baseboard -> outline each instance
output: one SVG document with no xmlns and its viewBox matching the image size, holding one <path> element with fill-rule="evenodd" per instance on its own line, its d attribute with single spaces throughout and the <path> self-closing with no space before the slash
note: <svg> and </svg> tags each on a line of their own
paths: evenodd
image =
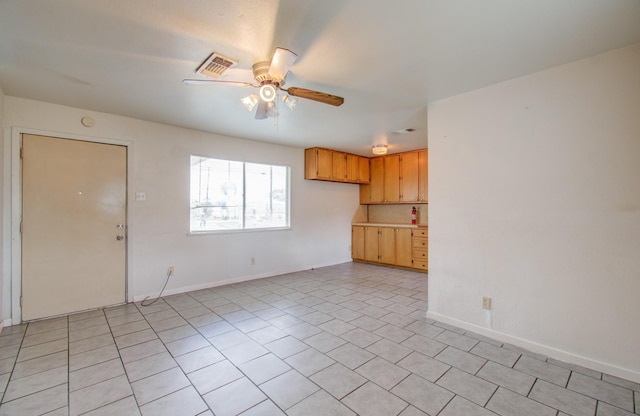
<svg viewBox="0 0 640 416">
<path fill-rule="evenodd" d="M 203 284 L 188 286 L 167 290 L 163 293 L 163 297 L 178 294 L 205 289 L 208 289 L 221 286 L 249 281 L 293 273 L 341 264 L 348 262 L 351 260 L 343 262 L 315 265 L 300 269 L 282 270 L 276 271 L 253 275 L 243 276 L 224 280 L 209 282 Z M 153 298 L 157 297 L 159 293 L 155 292 L 153 293 L 134 296 L 134 302 L 141 301 L 148 297 Z"/>
<path fill-rule="evenodd" d="M 607 363 L 585 357 L 552 347 L 534 342 L 473 324 L 443 315 L 435 312 L 427 311 L 427 318 L 451 325 L 519 347 L 564 362 L 581 366 L 634 382 L 640 383 L 640 372 L 638 372 Z"/>
</svg>

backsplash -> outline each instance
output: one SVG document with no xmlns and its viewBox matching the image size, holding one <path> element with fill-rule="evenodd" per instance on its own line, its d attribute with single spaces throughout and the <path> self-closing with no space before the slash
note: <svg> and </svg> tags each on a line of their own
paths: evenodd
<svg viewBox="0 0 640 416">
<path fill-rule="evenodd" d="M 417 212 L 417 225 L 428 225 L 428 204 L 417 204 L 413 205 L 407 204 L 389 204 L 387 205 L 360 205 L 353 218 L 353 222 L 366 222 L 379 223 L 402 224 L 411 224 L 411 211 L 415 205 Z"/>
</svg>

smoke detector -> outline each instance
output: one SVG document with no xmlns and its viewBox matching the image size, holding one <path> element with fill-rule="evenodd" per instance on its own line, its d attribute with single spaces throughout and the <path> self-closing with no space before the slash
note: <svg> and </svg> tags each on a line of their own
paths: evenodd
<svg viewBox="0 0 640 416">
<path fill-rule="evenodd" d="M 216 52 L 213 52 L 196 70 L 195 72 L 206 76 L 212 78 L 217 78 L 221 76 L 226 70 L 235 66 L 237 62 Z"/>
</svg>

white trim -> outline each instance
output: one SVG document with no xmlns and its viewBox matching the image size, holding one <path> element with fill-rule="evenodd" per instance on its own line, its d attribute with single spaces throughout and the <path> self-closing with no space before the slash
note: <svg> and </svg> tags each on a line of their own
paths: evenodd
<svg viewBox="0 0 640 416">
<path fill-rule="evenodd" d="M 9 321 L 13 325 L 19 324 L 22 320 L 20 303 L 21 289 L 21 238 L 20 227 L 22 208 L 22 164 L 20 156 L 20 152 L 23 134 L 33 134 L 64 139 L 77 140 L 105 144 L 119 145 L 127 148 L 127 199 L 126 209 L 127 221 L 127 243 L 125 265 L 125 296 L 127 302 L 131 302 L 133 298 L 132 276 L 133 266 L 133 256 L 132 231 L 129 227 L 130 219 L 134 217 L 133 209 L 134 203 L 132 172 L 133 166 L 133 141 L 80 135 L 13 126 L 11 130 L 11 189 L 10 193 L 11 205 L 11 246 L 9 256 L 11 260 L 10 293 L 3 294 L 3 300 L 11 303 L 11 317 L 5 317 L 5 321 Z"/>
<path fill-rule="evenodd" d="M 535 353 L 545 355 L 551 358 L 591 369 L 638 383 L 640 383 L 640 373 L 611 364 L 595 360 L 552 347 L 509 335 L 498 331 L 466 322 L 435 312 L 427 311 L 426 316 L 427 318 L 448 324 L 485 336 L 520 347 Z"/>
</svg>

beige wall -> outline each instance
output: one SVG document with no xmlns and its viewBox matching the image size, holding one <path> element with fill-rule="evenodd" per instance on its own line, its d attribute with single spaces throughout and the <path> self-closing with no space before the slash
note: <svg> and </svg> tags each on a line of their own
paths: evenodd
<svg viewBox="0 0 640 416">
<path fill-rule="evenodd" d="M 429 109 L 429 257 L 429 316 L 539 351 L 552 356 L 640 382 L 638 351 L 640 341 L 640 178 L 640 44 L 628 47 L 430 104 Z M 481 310 L 481 296 L 493 297 L 493 311 Z"/>
<path fill-rule="evenodd" d="M 129 144 L 130 160 L 128 265 L 130 294 L 136 299 L 158 292 L 162 285 L 168 265 L 175 266 L 175 273 L 167 287 L 168 293 L 279 274 L 350 261 L 351 218 L 359 203 L 358 185 L 303 180 L 304 149 L 281 146 L 217 135 L 80 109 L 6 96 L 4 112 L 4 150 L 11 150 L 10 143 L 18 130 L 70 137 L 115 141 Z M 190 154 L 227 159 L 287 165 L 291 166 L 291 230 L 188 236 Z M 3 217 L 10 216 L 10 206 L 6 202 L 12 196 L 7 175 L 11 170 L 5 169 L 2 181 L 4 198 Z M 17 249 L 11 252 L 10 235 L 5 229 L 2 242 L 3 259 L 15 257 Z M 10 318 L 11 293 L 4 292 L 4 319 Z M 89 129 L 81 125 L 80 119 L 87 114 L 95 119 L 95 126 Z M 135 192 L 146 192 L 146 202 L 134 201 Z M 10 287 L 11 275 L 3 275 L 4 287 Z M 250 264 L 250 257 L 255 257 L 255 265 Z"/>
</svg>

